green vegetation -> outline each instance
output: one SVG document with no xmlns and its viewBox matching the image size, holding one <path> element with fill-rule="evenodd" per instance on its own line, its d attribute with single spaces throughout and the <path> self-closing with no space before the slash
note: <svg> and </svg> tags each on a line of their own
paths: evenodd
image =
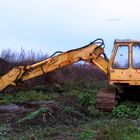
<svg viewBox="0 0 140 140">
<path fill-rule="evenodd" d="M 52 137 L 54 137 L 60 133 L 61 133 L 61 129 L 57 128 L 49 128 L 51 127 L 47 128 L 35 127 L 34 128 L 29 126 L 27 127 L 25 127 L 21 130 L 15 130 L 18 132 L 14 132 L 11 127 L 10 127 L 6 125 L 1 125 L 0 128 L 0 139 L 3 140 L 37 140 L 35 139 L 39 140 L 50 139 Z"/>
<path fill-rule="evenodd" d="M 86 140 L 93 139 L 94 138 L 96 133 L 92 130 L 85 130 L 83 131 L 78 133 L 77 138 L 79 140 Z"/>
<path fill-rule="evenodd" d="M 121 104 L 112 110 L 114 111 L 112 112 L 114 117 L 119 118 L 126 118 L 128 117 L 131 118 L 129 117 L 138 118 L 136 119 L 140 118 L 140 104 L 138 103 L 127 102 L 129 101 L 125 102 Z"/>
<path fill-rule="evenodd" d="M 28 121 L 32 120 L 36 117 L 41 113 L 45 113 L 49 111 L 49 109 L 47 108 L 39 108 L 39 109 L 28 114 L 22 119 L 21 119 L 18 121 L 16 122 L 20 123 L 26 121 Z"/>
<path fill-rule="evenodd" d="M 22 129 L 12 127 L 9 125 L 5 124 L 1 124 L 0 127 L 0 139 L 9 140 L 31 140 L 35 139 L 40 140 L 45 140 L 63 139 L 67 140 L 71 139 L 80 140 L 92 140 L 96 138 L 98 140 L 139 140 L 140 138 L 140 127 L 138 123 L 140 123 L 137 119 L 137 121 L 131 120 L 114 120 L 106 119 L 108 120 L 99 119 L 101 120 L 93 119 L 91 120 L 85 124 L 80 125 L 77 127 L 76 128 L 71 126 L 64 125 L 46 126 L 48 127 L 34 126 L 35 127 L 30 126 L 26 126 L 22 127 Z"/>
<path fill-rule="evenodd" d="M 95 104 L 96 94 L 99 88 L 99 83 L 96 84 L 94 84 L 93 87 L 83 89 L 82 93 L 80 95 L 79 93 L 78 99 L 79 103 L 83 106 L 86 106 L 87 108 L 87 110 L 89 113 L 94 119 L 94 117 L 98 117 L 103 113 L 97 109 L 96 108 Z"/>
<path fill-rule="evenodd" d="M 111 112 L 108 113 L 97 110 L 95 106 L 95 102 L 96 94 L 99 88 L 100 84 L 105 85 L 105 82 L 101 82 L 94 83 L 87 87 L 83 85 L 84 86 L 71 85 L 71 81 L 70 83 L 66 82 L 64 86 L 60 85 L 55 86 L 54 91 L 51 88 L 51 92 L 43 92 L 42 90 L 38 91 L 18 92 L 14 95 L 4 95 L 6 96 L 1 95 L 0 102 L 2 104 L 8 104 L 12 103 L 21 104 L 28 101 L 38 101 L 42 100 L 53 101 L 57 104 L 58 110 L 52 113 L 50 117 L 51 122 L 46 114 L 46 119 L 44 123 L 41 116 L 48 113 L 50 108 L 45 106 L 37 108 L 31 112 L 26 114 L 22 117 L 12 124 L 7 123 L 3 124 L 0 124 L 0 139 L 9 140 L 56 140 L 63 139 L 67 140 L 71 139 L 78 140 L 91 140 L 95 139 L 100 140 L 140 140 L 140 104 L 136 102 L 136 103 L 129 102 L 127 101 L 122 103 L 118 106 Z"/>
<path fill-rule="evenodd" d="M 101 129 L 101 126 L 99 129 L 99 133 L 98 131 L 97 137 L 103 138 L 107 140 L 128 140 L 130 139 L 137 140 L 137 138 L 140 138 L 140 133 L 139 135 L 140 129 L 140 127 L 135 125 L 133 122 L 134 121 L 129 120 L 131 121 L 125 120 L 116 120 L 118 121 L 113 121 L 108 123 L 108 124 L 103 125 Z M 135 133 L 138 136 L 134 137 Z"/>
<path fill-rule="evenodd" d="M 72 107 L 64 107 L 64 112 L 74 112 L 76 110 Z"/>
<path fill-rule="evenodd" d="M 40 91 L 39 92 L 35 91 L 29 91 L 23 92 L 25 91 L 22 91 L 18 92 L 13 95 L 9 94 L 11 95 L 7 95 L 1 96 L 0 100 L 0 104 L 4 104 L 17 103 L 22 103 L 27 101 L 42 100 L 52 100 L 57 98 L 59 94 L 55 92 L 50 93 L 46 93 L 46 95 L 44 92 Z"/>
</svg>

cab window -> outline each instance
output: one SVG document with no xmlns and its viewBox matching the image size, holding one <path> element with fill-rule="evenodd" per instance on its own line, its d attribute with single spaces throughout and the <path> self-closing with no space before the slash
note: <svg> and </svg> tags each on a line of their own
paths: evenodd
<svg viewBox="0 0 140 140">
<path fill-rule="evenodd" d="M 128 46 L 119 46 L 117 50 L 116 55 L 114 59 L 114 61 L 112 67 L 112 68 L 117 69 L 124 69 L 128 68 Z"/>
<path fill-rule="evenodd" d="M 135 68 L 140 68 L 140 44 L 136 44 L 132 46 L 132 67 Z"/>
</svg>

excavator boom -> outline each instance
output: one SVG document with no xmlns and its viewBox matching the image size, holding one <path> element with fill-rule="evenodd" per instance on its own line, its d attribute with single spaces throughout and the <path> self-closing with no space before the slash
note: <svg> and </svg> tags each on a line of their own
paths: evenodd
<svg viewBox="0 0 140 140">
<path fill-rule="evenodd" d="M 31 65 L 25 66 L 21 66 L 14 68 L 0 78 L 0 91 L 2 91 L 7 87 L 10 85 L 15 85 L 19 82 L 28 80 L 35 77 L 39 76 L 54 70 L 59 69 L 65 66 L 79 61 L 83 61 L 88 62 L 94 64 L 106 74 L 108 74 L 108 68 L 109 62 L 104 53 L 104 48 L 101 47 L 105 44 L 104 43 L 102 39 L 98 39 L 83 47 L 76 49 L 71 50 L 57 55 L 54 55 L 44 60 Z"/>
</svg>

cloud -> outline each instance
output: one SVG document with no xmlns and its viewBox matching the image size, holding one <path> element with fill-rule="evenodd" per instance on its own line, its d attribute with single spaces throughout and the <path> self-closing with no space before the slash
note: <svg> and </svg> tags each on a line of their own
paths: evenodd
<svg viewBox="0 0 140 140">
<path fill-rule="evenodd" d="M 113 22 L 118 21 L 122 21 L 124 19 L 122 18 L 109 18 L 107 19 L 106 20 L 106 21 L 110 21 Z"/>
</svg>

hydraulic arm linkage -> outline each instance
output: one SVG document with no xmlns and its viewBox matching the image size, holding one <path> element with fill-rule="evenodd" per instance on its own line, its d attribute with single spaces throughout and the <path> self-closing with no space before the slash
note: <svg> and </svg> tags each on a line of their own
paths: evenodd
<svg viewBox="0 0 140 140">
<path fill-rule="evenodd" d="M 7 87 L 10 85 L 15 85 L 15 87 L 17 83 L 20 82 L 42 75 L 51 71 L 62 68 L 62 67 L 79 61 L 83 61 L 88 62 L 94 64 L 106 74 L 108 74 L 108 66 L 109 62 L 104 52 L 104 46 L 103 48 L 104 43 L 102 39 L 98 39 L 85 46 L 80 48 L 71 50 L 57 55 L 53 55 L 50 57 L 44 60 L 31 65 L 23 66 L 19 66 L 12 69 L 7 73 L 1 77 L 0 78 L 0 91 L 2 91 Z"/>
</svg>

